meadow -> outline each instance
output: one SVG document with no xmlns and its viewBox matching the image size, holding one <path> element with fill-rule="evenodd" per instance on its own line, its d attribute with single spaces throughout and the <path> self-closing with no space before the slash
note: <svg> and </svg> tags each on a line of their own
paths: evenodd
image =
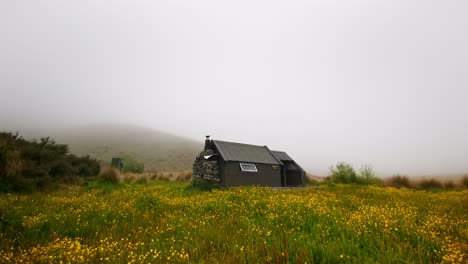
<svg viewBox="0 0 468 264">
<path fill-rule="evenodd" d="M 468 263 L 468 189 L 430 191 L 371 186 L 323 184 L 320 188 L 307 188 L 296 190 L 273 190 L 268 188 L 250 187 L 204 190 L 192 186 L 186 182 L 169 182 L 158 181 L 145 184 L 125 184 L 113 185 L 97 184 L 46 193 L 20 194 L 0 194 L 0 263 L 166 263 L 376 263 Z"/>
</svg>

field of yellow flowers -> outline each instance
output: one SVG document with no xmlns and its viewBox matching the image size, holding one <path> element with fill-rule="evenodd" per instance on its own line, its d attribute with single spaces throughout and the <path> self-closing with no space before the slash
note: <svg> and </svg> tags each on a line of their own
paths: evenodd
<svg viewBox="0 0 468 264">
<path fill-rule="evenodd" d="M 188 183 L 157 182 L 149 184 L 120 185 L 116 187 L 99 187 L 25 195 L 15 194 L 0 194 L 0 263 L 106 263 L 161 263 L 165 262 L 198 263 L 279 263 L 366 263 L 370 262 L 389 263 L 468 263 L 468 190 L 437 191 L 426 191 L 378 187 L 343 185 L 334 185 L 296 190 L 277 190 L 255 187 L 245 187 L 204 191 L 190 187 Z"/>
</svg>

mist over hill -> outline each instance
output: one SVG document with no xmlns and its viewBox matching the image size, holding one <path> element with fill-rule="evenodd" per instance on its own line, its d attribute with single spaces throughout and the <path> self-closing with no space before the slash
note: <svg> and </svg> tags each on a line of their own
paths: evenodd
<svg viewBox="0 0 468 264">
<path fill-rule="evenodd" d="M 46 131 L 26 129 L 18 131 L 21 136 L 29 138 L 36 138 L 49 136 L 59 143 L 66 144 L 70 147 L 70 152 L 79 155 L 89 155 L 102 161 L 102 165 L 108 165 L 112 157 L 131 158 L 143 162 L 145 166 L 145 170 L 164 171 L 184 170 L 191 169 L 193 161 L 203 147 L 202 143 L 190 139 L 153 129 L 149 128 L 131 125 L 112 123 L 105 124 L 93 124 L 58 130 Z"/>
</svg>

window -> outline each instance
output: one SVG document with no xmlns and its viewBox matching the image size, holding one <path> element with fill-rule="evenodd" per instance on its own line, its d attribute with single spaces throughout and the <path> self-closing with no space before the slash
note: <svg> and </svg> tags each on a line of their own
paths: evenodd
<svg viewBox="0 0 468 264">
<path fill-rule="evenodd" d="M 240 165 L 241 171 L 248 172 L 258 172 L 257 168 L 255 164 L 245 163 L 240 163 Z"/>
</svg>

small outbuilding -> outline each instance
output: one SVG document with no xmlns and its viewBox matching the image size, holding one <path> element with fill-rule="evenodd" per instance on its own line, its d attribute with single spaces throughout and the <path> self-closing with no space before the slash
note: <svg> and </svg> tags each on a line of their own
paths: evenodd
<svg viewBox="0 0 468 264">
<path fill-rule="evenodd" d="M 303 186 L 305 183 L 305 172 L 286 152 L 270 150 L 267 146 L 263 146 L 215 140 L 211 140 L 207 135 L 205 142 L 205 148 L 196 159 L 193 166 L 193 180 L 217 183 L 226 186 L 235 186 L 252 185 L 278 187 L 286 187 Z"/>
<path fill-rule="evenodd" d="M 124 166 L 124 160 L 121 158 L 119 158 L 113 157 L 111 161 L 111 167 L 116 169 L 120 171 L 121 172 L 123 172 Z"/>
</svg>

